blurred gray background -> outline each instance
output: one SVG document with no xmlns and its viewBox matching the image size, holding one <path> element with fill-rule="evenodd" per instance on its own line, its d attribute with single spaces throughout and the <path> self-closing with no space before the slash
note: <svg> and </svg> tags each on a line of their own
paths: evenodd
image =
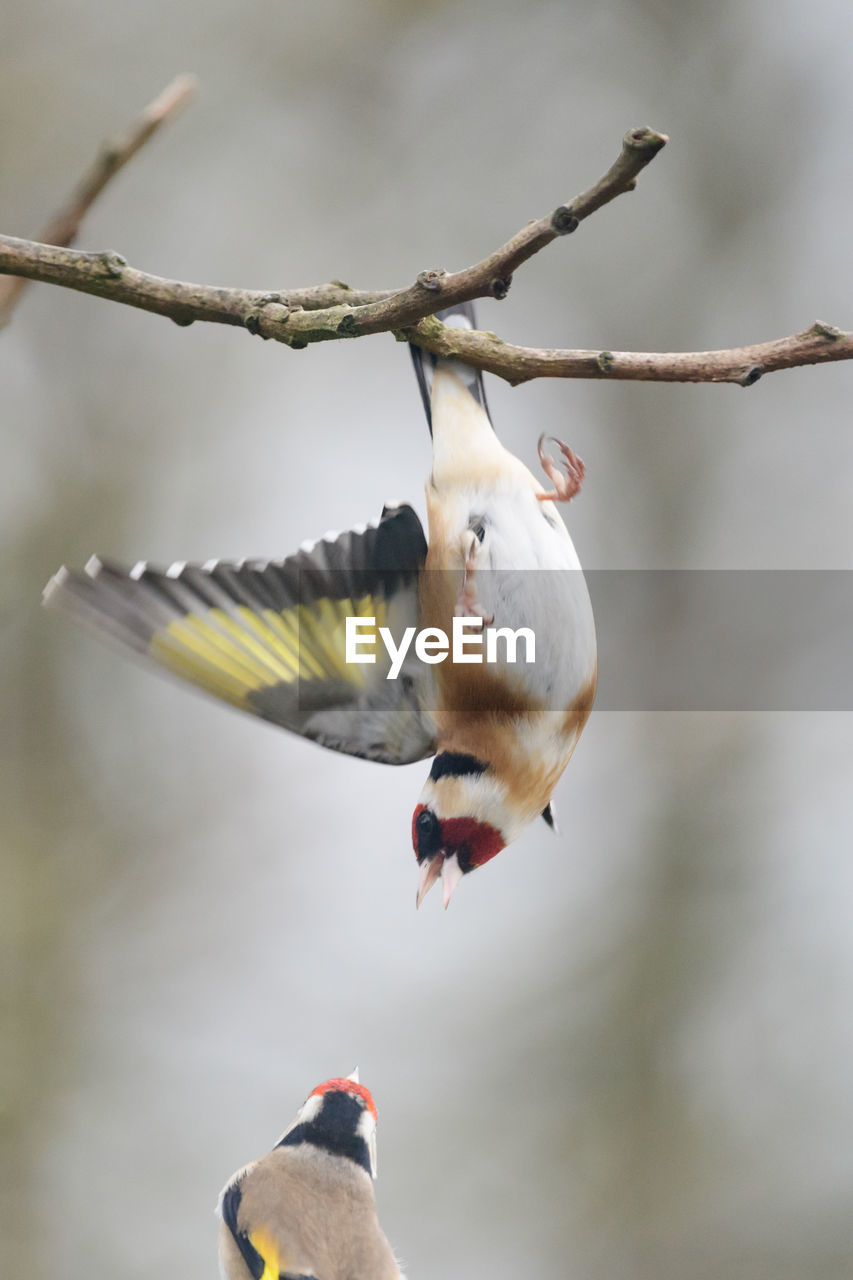
<svg viewBox="0 0 853 1280">
<path fill-rule="evenodd" d="M 3 1275 L 205 1280 L 215 1274 L 215 1197 L 232 1170 L 270 1147 L 312 1086 L 357 1064 L 379 1103 L 380 1215 L 413 1280 L 532 1275 L 578 1280 L 833 1279 L 853 1274 L 852 723 L 849 714 L 596 714 L 556 795 L 563 836 L 535 830 L 461 888 L 447 914 L 433 896 L 416 915 L 409 821 L 425 768 L 386 769 L 326 753 L 139 670 L 38 605 L 42 585 L 62 561 L 282 556 L 304 539 L 375 516 L 387 498 L 409 497 L 422 509 L 429 443 L 406 353 L 387 336 L 293 352 L 220 326 L 190 327 L 43 285 L 30 290 L 0 341 L 2 629 Z M 528 345 L 666 350 L 732 346 L 802 330 L 816 318 L 850 328 L 853 11 L 846 0 L 559 2 L 344 0 L 182 1 L 6 0 L 0 20 L 0 227 L 32 237 L 108 135 L 120 129 L 180 70 L 200 75 L 200 98 L 113 183 L 88 218 L 80 247 L 121 251 L 135 267 L 191 281 L 271 289 L 341 278 L 366 288 L 408 284 L 422 268 L 465 266 L 603 173 L 627 128 L 646 123 L 672 136 L 637 188 L 519 271 L 507 302 L 481 304 L 481 324 Z M 839 365 L 774 374 L 752 389 L 557 382 L 488 389 L 501 437 L 531 465 L 542 428 L 566 437 L 588 463 L 586 488 L 567 516 L 582 561 L 591 568 L 853 568 L 851 366 Z"/>
</svg>

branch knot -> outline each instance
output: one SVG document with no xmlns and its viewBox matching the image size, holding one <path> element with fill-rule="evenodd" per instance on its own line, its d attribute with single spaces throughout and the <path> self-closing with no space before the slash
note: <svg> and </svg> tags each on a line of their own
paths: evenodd
<svg viewBox="0 0 853 1280">
<path fill-rule="evenodd" d="M 104 268 L 104 274 L 110 278 L 119 278 L 128 264 L 126 259 L 120 254 L 114 251 L 104 251 L 94 256 Z"/>
<path fill-rule="evenodd" d="M 806 331 L 808 336 L 819 337 L 830 341 L 834 341 L 844 336 L 843 331 L 835 326 L 816 320 L 810 329 Z"/>
<path fill-rule="evenodd" d="M 575 214 L 571 205 L 560 205 L 552 212 L 550 225 L 555 234 L 559 236 L 569 234 L 575 231 L 579 224 L 579 220 Z"/>
<path fill-rule="evenodd" d="M 669 140 L 668 136 L 648 127 L 639 127 L 628 132 L 623 139 L 623 145 L 627 148 L 640 150 L 651 159 L 658 151 L 664 147 Z"/>
<path fill-rule="evenodd" d="M 445 270 L 427 270 L 421 272 L 417 277 L 417 285 L 431 292 L 440 292 L 443 286 L 443 281 L 446 274 Z"/>
<path fill-rule="evenodd" d="M 746 370 L 742 376 L 737 380 L 741 386 L 746 388 L 755 384 L 762 376 L 765 370 L 761 364 L 754 364 Z"/>
</svg>

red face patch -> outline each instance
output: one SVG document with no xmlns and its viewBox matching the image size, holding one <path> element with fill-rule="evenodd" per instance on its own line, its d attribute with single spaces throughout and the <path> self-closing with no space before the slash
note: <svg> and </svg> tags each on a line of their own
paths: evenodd
<svg viewBox="0 0 853 1280">
<path fill-rule="evenodd" d="M 440 852 L 447 856 L 457 855 L 462 869 L 466 871 L 482 866 L 507 846 L 500 832 L 491 825 L 469 817 L 457 817 L 440 820 L 423 804 L 418 804 L 413 815 L 412 837 L 415 853 L 429 857 Z M 419 829 L 418 819 L 425 812 L 429 812 L 436 829 L 430 841 L 434 848 L 423 849 L 424 839 Z"/>
<path fill-rule="evenodd" d="M 377 1119 L 377 1111 L 371 1095 L 367 1088 L 347 1078 L 333 1078 L 316 1087 L 309 1096 L 322 1096 L 329 1092 L 344 1092 L 360 1097 L 375 1120 Z"/>
<path fill-rule="evenodd" d="M 463 869 L 480 867 L 505 848 L 505 842 L 500 832 L 492 826 L 469 817 L 458 817 L 444 819 L 441 824 L 444 850 L 449 854 L 456 853 Z"/>
</svg>

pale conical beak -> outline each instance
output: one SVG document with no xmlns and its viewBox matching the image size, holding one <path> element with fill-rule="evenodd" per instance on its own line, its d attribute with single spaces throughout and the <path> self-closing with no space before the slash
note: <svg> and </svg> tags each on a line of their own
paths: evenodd
<svg viewBox="0 0 853 1280">
<path fill-rule="evenodd" d="M 443 898 L 445 910 L 446 909 L 456 888 L 462 879 L 464 874 L 455 855 L 444 859 L 442 870 Z"/>
<path fill-rule="evenodd" d="M 424 861 L 420 867 L 420 874 L 415 907 L 419 908 L 424 898 L 441 874 L 444 861 L 443 855 L 439 853 Z"/>
<path fill-rule="evenodd" d="M 350 1075 L 346 1078 L 354 1083 L 359 1084 L 359 1070 L 357 1066 Z"/>
</svg>

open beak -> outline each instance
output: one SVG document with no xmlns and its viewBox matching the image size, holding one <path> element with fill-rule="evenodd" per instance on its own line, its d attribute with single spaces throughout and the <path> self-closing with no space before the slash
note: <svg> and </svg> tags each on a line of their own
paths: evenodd
<svg viewBox="0 0 853 1280">
<path fill-rule="evenodd" d="M 420 874 L 415 907 L 419 908 L 424 898 L 441 874 L 444 858 L 443 854 L 439 853 L 424 861 L 420 867 Z"/>
<path fill-rule="evenodd" d="M 463 877 L 463 872 L 459 865 L 458 859 L 455 854 L 444 859 L 442 870 L 443 900 L 445 909 L 447 908 L 454 892 Z"/>
<path fill-rule="evenodd" d="M 463 877 L 456 854 L 446 855 L 440 852 L 421 863 L 416 904 L 418 908 L 431 887 L 441 878 L 443 890 L 443 902 L 446 909 L 456 888 Z"/>
</svg>

